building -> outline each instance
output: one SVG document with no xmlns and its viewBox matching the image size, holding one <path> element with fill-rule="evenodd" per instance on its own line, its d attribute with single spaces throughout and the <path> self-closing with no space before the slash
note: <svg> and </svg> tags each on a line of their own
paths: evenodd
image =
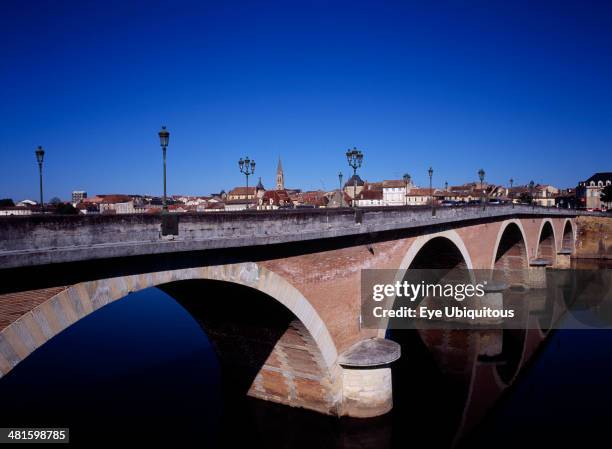
<svg viewBox="0 0 612 449">
<path fill-rule="evenodd" d="M 555 196 L 559 193 L 559 189 L 553 186 L 549 185 L 543 185 L 539 184 L 534 187 L 534 194 L 533 201 L 536 205 L 546 207 L 551 207 L 555 206 Z"/>
<path fill-rule="evenodd" d="M 403 180 L 385 180 L 382 184 L 382 193 L 383 201 L 384 205 L 391 206 L 398 206 L 405 205 L 407 201 L 406 198 L 406 182 Z M 411 182 L 408 186 L 408 189 L 415 186 Z"/>
<path fill-rule="evenodd" d="M 556 194 L 554 198 L 555 200 L 555 206 L 559 208 L 564 208 L 573 209 L 577 207 L 576 194 L 576 189 L 569 188 L 567 189 L 561 189 L 558 194 Z"/>
<path fill-rule="evenodd" d="M 342 190 L 336 190 L 325 193 L 328 200 L 327 207 L 330 208 L 347 207 L 351 205 L 351 198 Z"/>
<path fill-rule="evenodd" d="M 281 160 L 279 156 L 279 158 L 277 167 L 276 184 L 276 190 L 285 190 L 284 175 Z"/>
<path fill-rule="evenodd" d="M 82 191 L 72 191 L 72 204 L 75 205 L 80 203 L 83 199 L 87 198 L 87 193 L 88 192 L 80 190 Z"/>
<path fill-rule="evenodd" d="M 11 206 L 9 207 L 4 207 L 0 208 L 0 216 L 17 216 L 32 215 L 32 208 L 23 206 Z"/>
<path fill-rule="evenodd" d="M 114 195 L 104 195 L 102 199 L 99 203 L 99 212 L 102 214 L 124 214 L 135 213 L 134 202 L 130 196 L 126 195 L 112 194 Z"/>
<path fill-rule="evenodd" d="M 296 207 L 305 207 L 322 208 L 327 207 L 329 200 L 327 197 L 325 192 L 323 190 L 299 192 L 296 194 L 290 196 L 293 204 Z"/>
<path fill-rule="evenodd" d="M 360 194 L 360 193 L 364 188 L 364 182 L 359 176 L 355 174 L 344 184 L 344 192 L 352 199 Z"/>
<path fill-rule="evenodd" d="M 409 188 L 406 196 L 408 205 L 415 206 L 419 206 L 430 205 L 432 201 L 435 189 L 423 188 Z"/>
<path fill-rule="evenodd" d="M 286 190 L 272 190 L 264 192 L 263 196 L 259 200 L 257 208 L 259 210 L 274 210 L 282 208 L 292 208 L 293 204 L 289 195 Z"/>
<path fill-rule="evenodd" d="M 255 195 L 258 200 L 262 198 L 266 190 L 265 189 L 261 180 L 261 177 L 259 177 L 259 180 L 257 185 L 256 186 L 255 191 Z"/>
<path fill-rule="evenodd" d="M 255 197 L 256 193 L 256 187 L 236 187 L 227 194 L 227 201 L 244 200 L 249 200 L 253 201 Z"/>
<path fill-rule="evenodd" d="M 609 208 L 610 204 L 602 203 L 600 198 L 602 190 L 607 186 L 612 185 L 612 172 L 600 172 L 596 173 L 586 180 L 579 183 L 576 189 L 576 195 L 578 207 L 589 209 L 596 209 Z"/>
<path fill-rule="evenodd" d="M 100 212 L 99 209 L 99 205 L 98 203 L 86 202 L 82 201 L 74 206 L 79 212 L 81 214 L 87 215 L 88 214 L 97 214 Z"/>
<path fill-rule="evenodd" d="M 25 199 L 21 201 L 20 201 L 15 205 L 19 207 L 24 207 L 33 208 L 39 205 L 38 204 L 36 201 L 34 201 L 29 199 Z"/>
<path fill-rule="evenodd" d="M 384 198 L 384 194 L 382 190 L 377 190 L 370 189 L 361 191 L 357 197 L 356 202 L 357 207 L 368 207 L 381 206 L 385 205 Z"/>
</svg>

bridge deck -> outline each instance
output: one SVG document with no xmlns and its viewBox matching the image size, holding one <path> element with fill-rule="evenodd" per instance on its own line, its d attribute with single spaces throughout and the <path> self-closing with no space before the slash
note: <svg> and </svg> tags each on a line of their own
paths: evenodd
<svg viewBox="0 0 612 449">
<path fill-rule="evenodd" d="M 298 210 L 284 211 L 252 211 L 241 213 L 168 214 L 164 216 L 146 215 L 50 216 L 7 217 L 0 219 L 0 269 L 99 259 L 106 259 L 133 256 L 247 247 L 338 238 L 443 226 L 460 227 L 471 223 L 515 217 L 572 217 L 591 213 L 560 209 L 523 206 L 488 206 L 485 211 L 479 207 L 438 208 L 434 217 L 429 207 L 401 207 L 387 208 Z M 170 228 L 172 235 L 161 235 Z"/>
</svg>

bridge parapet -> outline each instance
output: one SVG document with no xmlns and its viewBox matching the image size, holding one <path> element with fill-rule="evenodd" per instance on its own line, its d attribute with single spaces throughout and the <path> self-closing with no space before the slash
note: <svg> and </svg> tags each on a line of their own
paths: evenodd
<svg viewBox="0 0 612 449">
<path fill-rule="evenodd" d="M 458 207 L 438 208 L 434 217 L 427 207 L 408 207 L 352 209 L 319 209 L 186 214 L 154 215 L 130 214 L 120 215 L 66 216 L 47 215 L 20 217 L 1 217 L 0 222 L 0 268 L 7 268 L 128 256 L 242 247 L 323 239 L 425 227 L 474 222 L 508 217 L 541 216 L 557 216 L 570 217 L 594 214 L 581 211 L 523 206 L 503 206 L 489 206 L 484 211 L 479 207 Z M 163 232 L 174 229 L 174 233 Z"/>
</svg>

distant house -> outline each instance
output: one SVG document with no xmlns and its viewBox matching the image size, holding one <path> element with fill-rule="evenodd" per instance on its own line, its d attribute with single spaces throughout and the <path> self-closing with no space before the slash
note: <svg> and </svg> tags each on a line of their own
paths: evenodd
<svg viewBox="0 0 612 449">
<path fill-rule="evenodd" d="M 12 206 L 8 207 L 4 207 L 0 208 L 0 216 L 23 216 L 32 214 L 32 208 L 23 206 Z"/>
<path fill-rule="evenodd" d="M 423 188 L 409 188 L 406 195 L 408 205 L 417 206 L 429 205 L 432 202 L 435 189 Z"/>
<path fill-rule="evenodd" d="M 563 189 L 558 192 L 554 197 L 555 202 L 555 206 L 559 208 L 569 208 L 573 209 L 577 207 L 576 189 L 568 188 L 570 189 Z"/>
<path fill-rule="evenodd" d="M 320 208 L 327 207 L 329 200 L 326 196 L 326 192 L 319 190 L 313 191 L 300 192 L 291 196 L 291 201 L 295 207 L 309 207 Z"/>
<path fill-rule="evenodd" d="M 227 200 L 231 201 L 240 200 L 253 200 L 255 196 L 256 192 L 256 187 L 236 187 L 227 194 Z"/>
<path fill-rule="evenodd" d="M 361 192 L 364 188 L 364 181 L 357 175 L 353 175 L 344 185 L 344 190 L 347 195 L 352 199 Z"/>
<path fill-rule="evenodd" d="M 325 193 L 328 200 L 327 207 L 330 208 L 347 207 L 351 205 L 351 198 L 342 190 L 336 190 Z"/>
<path fill-rule="evenodd" d="M 399 206 L 407 204 L 406 195 L 406 182 L 403 180 L 385 180 L 382 184 L 382 189 L 383 199 L 384 205 L 391 206 Z M 411 182 L 408 186 L 408 188 L 415 187 Z"/>
<path fill-rule="evenodd" d="M 134 202 L 132 198 L 127 195 L 113 194 L 111 195 L 104 195 L 102 199 L 99 203 L 99 210 L 101 214 L 124 214 L 135 213 Z"/>
<path fill-rule="evenodd" d="M 293 207 L 293 203 L 289 195 L 286 190 L 270 190 L 265 192 L 261 198 L 259 198 L 257 209 L 262 210 L 273 210 L 281 208 Z"/>
<path fill-rule="evenodd" d="M 602 203 L 600 198 L 602 190 L 607 186 L 612 184 L 612 172 L 599 172 L 596 173 L 586 180 L 579 183 L 576 189 L 576 196 L 579 207 L 590 209 L 600 209 L 604 206 L 607 207 L 611 205 L 606 205 Z"/>
<path fill-rule="evenodd" d="M 357 196 L 356 203 L 357 207 L 363 207 L 384 206 L 383 191 L 379 190 L 364 190 Z"/>
</svg>

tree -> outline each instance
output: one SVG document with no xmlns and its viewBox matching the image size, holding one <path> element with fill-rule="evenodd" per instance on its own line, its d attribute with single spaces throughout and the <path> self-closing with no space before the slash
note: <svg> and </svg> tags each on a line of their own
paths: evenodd
<svg viewBox="0 0 612 449">
<path fill-rule="evenodd" d="M 61 199 L 57 197 L 54 197 L 48 202 L 53 205 L 57 205 L 62 203 Z"/>
<path fill-rule="evenodd" d="M 600 194 L 600 199 L 602 203 L 608 204 L 612 202 L 612 184 L 605 186 L 602 190 Z"/>
<path fill-rule="evenodd" d="M 2 198 L 4 199 L 0 199 L 0 207 L 14 207 L 15 205 L 12 199 L 10 198 Z"/>
<path fill-rule="evenodd" d="M 55 205 L 55 211 L 53 211 L 57 214 L 66 215 L 75 215 L 79 213 L 79 211 L 69 203 L 60 203 Z"/>
<path fill-rule="evenodd" d="M 528 192 L 522 192 L 521 194 L 520 192 L 519 198 L 520 202 L 524 204 L 531 204 L 533 198 L 532 197 Z"/>
</svg>

